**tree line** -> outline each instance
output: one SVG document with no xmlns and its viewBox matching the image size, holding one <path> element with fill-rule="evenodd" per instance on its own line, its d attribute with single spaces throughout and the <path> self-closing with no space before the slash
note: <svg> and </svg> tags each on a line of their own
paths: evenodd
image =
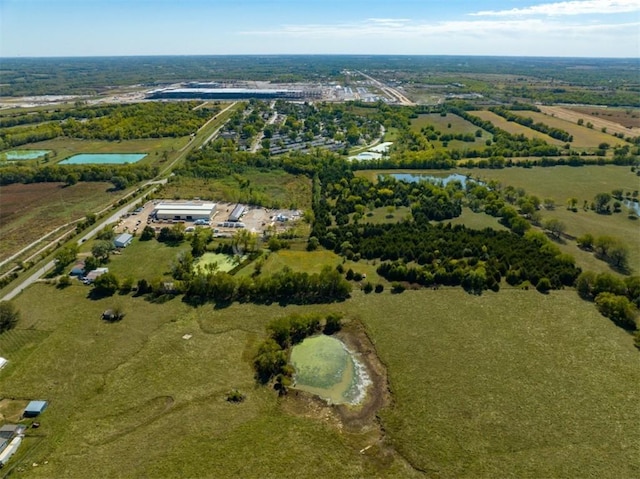
<svg viewBox="0 0 640 479">
<path fill-rule="evenodd" d="M 573 136 L 565 130 L 547 125 L 541 122 L 534 122 L 533 118 L 529 117 L 523 117 L 512 112 L 506 108 L 502 107 L 492 107 L 488 110 L 504 118 L 508 121 L 514 122 L 542 133 L 546 134 L 552 138 L 565 142 L 573 142 Z"/>
</svg>

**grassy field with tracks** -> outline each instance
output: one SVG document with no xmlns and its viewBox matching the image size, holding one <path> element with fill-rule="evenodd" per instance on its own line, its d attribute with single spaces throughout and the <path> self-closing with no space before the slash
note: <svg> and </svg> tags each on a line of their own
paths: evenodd
<svg viewBox="0 0 640 479">
<path fill-rule="evenodd" d="M 514 122 L 510 122 L 498 115 L 492 112 L 484 110 L 479 111 L 474 111 L 470 113 L 486 121 L 489 121 L 497 127 L 514 135 L 523 135 L 529 138 L 540 138 L 552 145 L 564 145 L 565 143 L 559 140 L 554 139 L 547 135 L 531 129 L 527 127 Z"/>
<path fill-rule="evenodd" d="M 522 477 L 550 477 L 584 475 L 603 477 L 631 477 L 638 469 L 636 426 L 640 418 L 634 387 L 640 380 L 640 358 L 630 338 L 570 290 L 544 296 L 532 291 L 508 290 L 475 297 L 457 289 L 408 291 L 400 295 L 354 293 L 352 299 L 333 305 L 279 307 L 235 304 L 227 308 L 189 307 L 177 298 L 159 305 L 126 295 L 90 301 L 85 285 L 75 284 L 63 290 L 41 283 L 24 292 L 16 301 L 24 317 L 17 329 L 0 336 L 0 351 L 11 359 L 0 378 L 0 396 L 49 399 L 50 406 L 40 419 L 39 442 L 22 451 L 29 459 L 16 465 L 21 477 L 85 477 L 88 469 L 113 477 L 265 477 L 265 472 L 282 477 L 422 477 L 396 454 L 364 454 L 359 451 L 376 441 L 367 433 L 344 433 L 330 421 L 308 414 L 290 413 L 272 390 L 256 386 L 249 361 L 271 318 L 298 312 L 342 312 L 348 320 L 362 320 L 387 368 L 394 404 L 380 413 L 387 439 L 413 466 L 424 471 L 438 471 L 438 477 L 493 477 L 506 474 Z M 101 311 L 119 304 L 127 314 L 121 322 L 109 324 L 100 319 Z M 247 396 L 242 404 L 227 403 L 225 393 L 236 388 Z"/>
</svg>

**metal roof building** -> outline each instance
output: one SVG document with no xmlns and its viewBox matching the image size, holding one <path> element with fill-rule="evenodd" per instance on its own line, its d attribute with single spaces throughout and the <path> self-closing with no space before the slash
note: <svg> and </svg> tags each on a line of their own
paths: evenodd
<svg viewBox="0 0 640 479">
<path fill-rule="evenodd" d="M 37 400 L 36 401 L 32 401 L 28 404 L 23 413 L 23 417 L 35 417 L 42 413 L 47 407 L 47 401 Z"/>
<path fill-rule="evenodd" d="M 157 205 L 152 213 L 158 220 L 177 220 L 194 221 L 199 219 L 204 220 L 209 220 L 215 211 L 216 205 L 215 203 L 171 203 L 165 202 Z"/>
<path fill-rule="evenodd" d="M 243 214 L 245 209 L 243 205 L 238 204 L 233 210 L 229 216 L 227 221 L 234 222 L 238 222 Z"/>
<path fill-rule="evenodd" d="M 222 100 L 227 99 L 250 99 L 254 98 L 263 99 L 279 99 L 300 100 L 306 98 L 321 98 L 321 91 L 316 89 L 287 89 L 281 88 L 263 89 L 241 88 L 176 88 L 174 89 L 162 89 L 149 92 L 147 98 L 152 99 L 218 99 Z"/>
<path fill-rule="evenodd" d="M 122 233 L 114 239 L 114 246 L 117 248 L 123 248 L 127 246 L 132 242 L 133 238 L 132 234 L 126 233 Z"/>
</svg>

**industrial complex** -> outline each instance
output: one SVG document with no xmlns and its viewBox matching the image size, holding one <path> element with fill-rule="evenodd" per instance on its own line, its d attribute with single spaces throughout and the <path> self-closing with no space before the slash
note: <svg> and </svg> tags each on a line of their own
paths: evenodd
<svg viewBox="0 0 640 479">
<path fill-rule="evenodd" d="M 186 202 L 179 203 L 161 202 L 155 206 L 151 216 L 160 221 L 165 221 L 169 220 L 178 221 L 183 221 L 210 220 L 214 213 L 216 208 L 216 204 L 209 202 Z"/>
<path fill-rule="evenodd" d="M 297 100 L 322 99 L 322 91 L 318 89 L 308 88 L 298 89 L 276 88 L 240 88 L 230 87 L 228 88 L 170 88 L 151 91 L 147 95 L 147 99 L 191 99 L 214 100 L 233 100 L 256 99 L 270 100 L 274 99 Z"/>
</svg>

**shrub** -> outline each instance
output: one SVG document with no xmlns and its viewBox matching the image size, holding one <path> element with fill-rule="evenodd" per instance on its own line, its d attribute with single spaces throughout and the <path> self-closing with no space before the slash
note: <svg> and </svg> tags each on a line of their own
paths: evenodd
<svg viewBox="0 0 640 479">
<path fill-rule="evenodd" d="M 394 294 L 399 294 L 405 291 L 406 288 L 405 285 L 399 282 L 393 282 L 391 292 Z"/>
<path fill-rule="evenodd" d="M 595 300 L 596 305 L 601 314 L 607 317 L 619 326 L 625 329 L 633 330 L 637 329 L 636 320 L 637 313 L 636 309 L 629 299 L 625 297 L 606 292 L 598 294 Z"/>
<path fill-rule="evenodd" d="M 69 276 L 67 275 L 62 275 L 58 280 L 57 286 L 62 289 L 63 289 L 71 285 L 71 280 Z"/>
<path fill-rule="evenodd" d="M 542 277 L 538 282 L 536 286 L 536 288 L 539 292 L 544 294 L 548 293 L 551 288 L 552 288 L 551 282 L 548 278 Z"/>
<path fill-rule="evenodd" d="M 5 301 L 0 301 L 0 333 L 8 330 L 13 328 L 17 323 L 20 317 L 20 313 L 13 303 Z"/>
<path fill-rule="evenodd" d="M 364 290 L 365 294 L 368 294 L 372 292 L 374 288 L 372 284 L 371 283 L 367 281 L 364 285 L 363 288 L 363 292 Z"/>
<path fill-rule="evenodd" d="M 226 396 L 226 400 L 229 402 L 236 403 L 240 403 L 244 401 L 246 397 L 246 396 L 236 389 L 233 390 L 228 392 Z"/>
<path fill-rule="evenodd" d="M 377 283 L 375 287 L 375 292 L 378 293 L 382 293 L 384 289 L 384 285 L 380 283 Z"/>
</svg>

